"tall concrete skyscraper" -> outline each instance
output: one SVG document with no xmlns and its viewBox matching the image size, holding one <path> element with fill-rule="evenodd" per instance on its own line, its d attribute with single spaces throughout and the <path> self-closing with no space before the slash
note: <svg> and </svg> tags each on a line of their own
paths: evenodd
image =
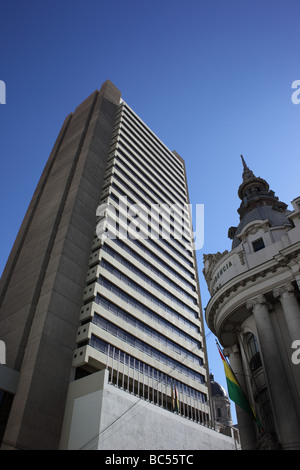
<svg viewBox="0 0 300 470">
<path fill-rule="evenodd" d="M 117 439 L 119 448 L 168 448 L 171 437 L 176 444 L 186 426 L 187 449 L 196 442 L 207 448 L 226 448 L 232 446 L 231 439 L 214 432 L 210 408 L 209 376 L 200 295 L 184 161 L 166 147 L 121 98 L 121 94 L 109 80 L 66 118 L 32 199 L 4 271 L 1 282 L 0 338 L 6 345 L 6 366 L 0 366 L 0 425 L 2 448 L 46 449 L 115 448 Z M 156 432 L 151 436 L 148 429 L 155 417 Z M 120 420 L 129 417 L 130 424 Z M 117 421 L 120 428 L 112 428 Z"/>
</svg>

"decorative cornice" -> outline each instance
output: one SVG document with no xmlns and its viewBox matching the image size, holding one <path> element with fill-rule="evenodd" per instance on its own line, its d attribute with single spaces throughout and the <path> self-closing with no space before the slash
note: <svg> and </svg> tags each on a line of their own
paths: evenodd
<svg viewBox="0 0 300 470">
<path fill-rule="evenodd" d="M 256 234 L 261 228 L 265 232 L 267 232 L 269 227 L 270 227 L 270 223 L 268 219 L 266 219 L 262 221 L 257 220 L 249 222 L 236 237 L 243 242 L 246 241 L 247 238 L 249 234 Z"/>
<path fill-rule="evenodd" d="M 258 278 L 262 277 L 266 277 L 267 274 L 271 272 L 275 272 L 280 266 L 272 265 L 261 271 L 254 273 L 248 274 L 248 276 L 241 279 L 230 286 L 228 286 L 229 281 L 221 287 L 219 291 L 216 291 L 215 295 L 221 292 L 220 291 L 224 289 L 224 291 L 216 302 L 216 305 L 218 302 L 218 304 L 222 303 L 226 296 L 227 298 L 231 293 L 236 291 L 239 287 L 243 287 L 243 288 L 248 284 L 255 282 Z M 212 300 L 214 296 L 212 296 L 211 299 Z"/>
<path fill-rule="evenodd" d="M 277 264 L 272 264 L 265 268 L 265 269 L 255 273 L 248 271 L 248 276 L 236 281 L 230 285 L 228 285 L 232 280 L 227 283 L 220 288 L 211 298 L 205 310 L 211 305 L 211 309 L 209 313 L 209 317 L 207 318 L 207 322 L 210 329 L 214 331 L 212 323 L 214 319 L 215 314 L 218 309 L 230 295 L 234 293 L 239 289 L 245 290 L 246 286 L 251 284 L 260 279 L 266 277 L 270 273 L 275 273 L 279 269 L 283 267 L 276 263 Z M 213 300 L 215 296 L 219 296 L 214 300 Z"/>
<path fill-rule="evenodd" d="M 205 309 L 206 313 L 206 320 L 210 329 L 214 332 L 214 320 L 216 313 L 221 305 L 238 290 L 245 290 L 245 287 L 259 281 L 261 279 L 277 271 L 282 271 L 290 270 L 290 263 L 296 260 L 294 259 L 300 255 L 300 241 L 283 249 L 270 260 L 265 263 L 264 262 L 265 268 L 261 269 L 263 265 L 259 265 L 229 280 L 219 289 L 213 293 Z M 289 274 L 293 275 L 292 270 Z"/>
<path fill-rule="evenodd" d="M 283 294 L 287 293 L 288 294 L 294 294 L 294 287 L 291 283 L 287 283 L 287 284 L 281 286 L 274 289 L 273 290 L 273 296 L 276 298 L 280 298 Z"/>
</svg>

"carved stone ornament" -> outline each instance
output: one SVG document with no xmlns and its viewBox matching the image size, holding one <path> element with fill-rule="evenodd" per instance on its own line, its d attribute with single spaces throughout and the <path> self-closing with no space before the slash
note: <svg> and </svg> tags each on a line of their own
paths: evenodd
<svg viewBox="0 0 300 470">
<path fill-rule="evenodd" d="M 243 246 L 241 246 L 237 252 L 241 265 L 244 266 L 245 264 L 245 254 Z"/>
<path fill-rule="evenodd" d="M 211 281 L 212 277 L 212 272 L 215 266 L 221 258 L 227 254 L 229 250 L 226 250 L 222 253 L 218 252 L 215 254 L 203 254 L 203 261 L 204 265 L 203 274 L 208 285 Z"/>
<path fill-rule="evenodd" d="M 255 221 L 248 224 L 244 228 L 241 233 L 236 236 L 241 240 L 244 244 L 247 240 L 249 235 L 254 235 L 261 229 L 265 232 L 267 232 L 269 228 L 270 224 L 268 220 L 264 220 L 263 222 L 259 221 Z"/>
<path fill-rule="evenodd" d="M 257 304 L 261 305 L 266 303 L 266 299 L 263 294 L 258 296 L 252 299 L 249 299 L 246 303 L 246 307 L 248 310 L 252 310 Z"/>
</svg>

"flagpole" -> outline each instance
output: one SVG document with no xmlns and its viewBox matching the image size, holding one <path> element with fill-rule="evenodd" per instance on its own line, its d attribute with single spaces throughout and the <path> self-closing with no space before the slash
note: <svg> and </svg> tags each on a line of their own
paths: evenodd
<svg viewBox="0 0 300 470">
<path fill-rule="evenodd" d="M 139 397 L 140 382 L 140 362 L 141 361 L 137 360 L 138 368 L 138 376 L 137 380 L 138 380 L 137 390 L 137 394 Z"/>
<path fill-rule="evenodd" d="M 129 394 L 130 392 L 130 363 L 131 357 L 128 353 L 127 358 L 128 356 L 128 371 L 127 386 L 127 390 Z"/>
<path fill-rule="evenodd" d="M 135 356 L 133 359 L 133 385 L 132 394 L 136 394 L 134 393 L 135 391 L 135 387 L 134 389 L 135 385 Z"/>
<path fill-rule="evenodd" d="M 124 379 L 125 381 L 125 358 L 126 354 L 124 351 L 123 356 L 123 369 L 122 384 L 122 389 L 124 389 L 125 384 Z"/>
<path fill-rule="evenodd" d="M 230 363 L 224 353 L 221 347 L 217 341 L 216 339 L 216 344 L 224 359 L 226 363 L 234 375 L 235 378 L 239 386 L 245 395 L 248 400 L 247 396 L 244 391 L 238 379 L 232 369 Z"/>
<path fill-rule="evenodd" d="M 114 364 L 114 359 L 115 347 L 113 347 L 112 350 L 112 360 L 111 375 L 111 382 L 113 385 L 113 380 Z"/>
<path fill-rule="evenodd" d="M 247 404 L 248 404 L 247 408 L 250 408 L 250 410 L 252 414 L 253 419 L 255 420 L 258 427 L 260 433 L 262 431 L 262 427 L 250 402 L 248 398 L 248 396 L 244 391 L 238 380 L 231 367 L 222 350 L 220 345 L 219 344 L 216 339 L 216 344 L 218 349 L 221 356 L 224 360 L 228 367 L 242 393 Z M 237 402 L 238 406 L 241 406 L 238 404 Z M 229 377 L 228 380 L 230 380 Z M 226 371 L 225 374 L 226 376 Z M 226 378 L 227 380 L 227 375 Z"/>
<path fill-rule="evenodd" d="M 225 355 L 224 352 L 219 344 L 216 339 L 216 343 L 219 350 L 222 354 L 222 355 L 228 366 L 234 375 L 235 378 L 239 386 L 247 398 L 247 396 L 242 387 L 236 375 L 233 371 L 229 361 Z"/>
<path fill-rule="evenodd" d="M 143 361 L 143 385 L 142 389 L 143 391 L 142 394 L 143 392 L 143 397 L 145 400 L 145 364 Z"/>
<path fill-rule="evenodd" d="M 167 381 L 167 377 L 165 373 L 164 375 L 165 391 L 165 408 L 167 411 L 167 386 L 168 388 Z"/>
<path fill-rule="evenodd" d="M 121 351 L 119 348 L 119 356 L 118 363 L 117 367 L 118 365 L 117 374 L 117 386 L 119 386 L 119 379 L 120 365 Z"/>
</svg>

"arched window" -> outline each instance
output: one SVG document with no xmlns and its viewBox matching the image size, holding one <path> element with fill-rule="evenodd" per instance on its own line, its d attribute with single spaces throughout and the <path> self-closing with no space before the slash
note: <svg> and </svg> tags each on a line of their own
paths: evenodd
<svg viewBox="0 0 300 470">
<path fill-rule="evenodd" d="M 263 422 L 263 426 L 265 430 L 271 433 L 274 433 L 275 431 L 273 416 L 270 400 L 269 395 L 267 388 L 263 388 L 265 389 L 260 390 L 255 399 L 261 411 L 261 415 Z"/>
<path fill-rule="evenodd" d="M 246 334 L 246 341 L 248 354 L 250 370 L 253 372 L 262 366 L 259 349 L 256 337 L 251 333 Z"/>
</svg>

